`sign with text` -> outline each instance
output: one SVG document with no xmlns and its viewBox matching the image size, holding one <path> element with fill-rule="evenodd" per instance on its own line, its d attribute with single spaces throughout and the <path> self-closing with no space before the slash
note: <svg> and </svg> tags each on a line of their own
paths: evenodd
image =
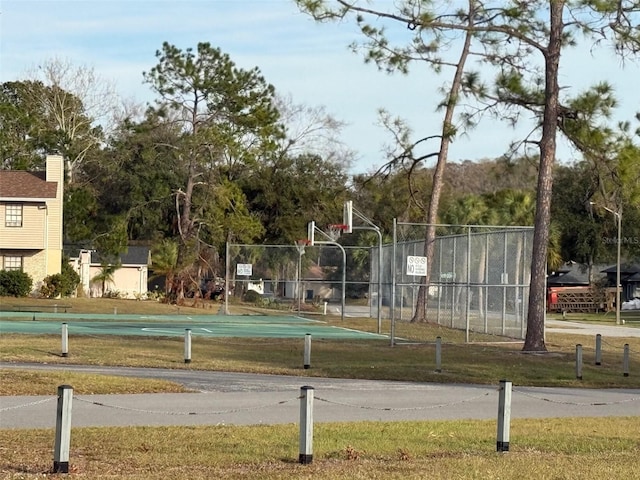
<svg viewBox="0 0 640 480">
<path fill-rule="evenodd" d="M 406 271 L 407 275 L 418 276 L 427 276 L 427 257 L 419 256 L 407 256 L 407 269 Z"/>
<path fill-rule="evenodd" d="M 237 264 L 237 275 L 242 276 L 251 276 L 252 274 L 252 264 Z"/>
</svg>

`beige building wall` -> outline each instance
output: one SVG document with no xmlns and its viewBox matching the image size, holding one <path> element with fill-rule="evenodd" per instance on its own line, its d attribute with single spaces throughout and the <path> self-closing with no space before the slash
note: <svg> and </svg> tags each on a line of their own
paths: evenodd
<svg viewBox="0 0 640 480">
<path fill-rule="evenodd" d="M 2 231 L 2 246 L 9 247 L 19 247 L 22 249 L 44 249 L 46 245 L 46 231 L 47 207 L 44 202 L 39 204 L 22 204 L 23 223 L 23 227 L 5 227 Z M 0 204 L 0 219 L 4 221 L 6 209 L 6 204 Z"/>
<path fill-rule="evenodd" d="M 62 156 L 58 155 L 48 155 L 46 161 L 46 181 L 51 182 L 57 182 L 57 187 L 56 198 L 48 201 L 46 210 L 47 214 L 46 230 L 45 234 L 46 242 L 45 250 L 46 250 L 46 276 L 61 272 L 63 232 L 63 199 L 64 177 L 64 165 Z"/>
<path fill-rule="evenodd" d="M 123 266 L 115 271 L 112 276 L 112 281 L 103 282 L 90 280 L 89 297 L 100 297 L 109 292 L 113 293 L 117 292 L 120 298 L 128 298 L 133 299 L 142 297 L 147 294 L 148 274 L 148 270 L 147 266 Z M 88 273 L 89 280 L 101 274 L 102 268 L 96 265 L 90 265 Z"/>
<path fill-rule="evenodd" d="M 24 255 L 23 260 L 24 261 L 23 268 L 24 272 L 30 275 L 33 280 L 32 291 L 38 291 L 43 283 L 44 278 L 49 275 L 46 270 L 46 251 L 40 250 L 31 255 Z"/>
</svg>

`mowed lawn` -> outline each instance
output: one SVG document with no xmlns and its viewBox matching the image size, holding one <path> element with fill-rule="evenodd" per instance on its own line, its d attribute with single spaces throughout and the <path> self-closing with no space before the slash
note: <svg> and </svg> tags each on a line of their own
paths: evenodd
<svg viewBox="0 0 640 480">
<path fill-rule="evenodd" d="M 315 478 L 559 479 L 640 478 L 640 448 L 639 417 L 599 418 L 512 420 L 510 453 L 496 453 L 496 421 L 372 422 L 317 424 L 314 433 L 314 455 L 312 465 L 298 465 L 298 425 L 258 426 L 75 428 L 72 433 L 71 478 L 110 479 Z M 315 376 L 493 384 L 506 377 L 517 385 L 554 385 L 580 388 L 601 387 L 640 388 L 638 355 L 640 344 L 635 338 L 603 338 L 603 365 L 594 365 L 594 338 L 570 335 L 548 335 L 548 353 L 539 355 L 521 354 L 521 344 L 507 339 L 474 335 L 472 344 L 464 344 L 464 333 L 433 326 L 399 323 L 395 333 L 408 343 L 391 347 L 377 340 L 313 342 L 311 369 L 303 369 L 303 339 L 194 339 L 192 364 L 184 364 L 182 338 L 135 338 L 116 336 L 70 337 L 69 357 L 61 357 L 59 335 L 0 335 L 1 361 L 117 365 L 221 370 Z M 145 380 L 124 382 L 122 378 L 66 372 L 38 372 L 2 369 L 2 395 L 34 394 L 51 395 L 57 385 L 72 382 L 76 393 L 184 391 L 179 385 Z M 52 470 L 54 430 L 4 430 L 0 430 L 0 478 L 41 479 Z M 149 303 L 150 312 L 143 312 L 148 302 L 105 301 L 90 298 L 92 311 L 109 313 L 117 302 L 118 312 L 173 314 L 176 307 Z M 346 319 L 323 317 L 329 324 L 375 332 L 376 319 Z M 584 345 L 583 380 L 575 379 L 575 344 Z M 630 376 L 622 376 L 622 349 L 625 343 L 631 346 Z M 442 372 L 435 372 L 435 337 L 442 338 Z M 238 313 L 254 312 L 253 307 L 234 306 Z M 72 300 L 75 313 L 84 307 Z"/>
</svg>

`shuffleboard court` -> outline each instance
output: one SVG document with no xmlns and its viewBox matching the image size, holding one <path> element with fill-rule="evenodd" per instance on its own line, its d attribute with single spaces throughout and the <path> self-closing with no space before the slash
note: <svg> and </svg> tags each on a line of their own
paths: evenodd
<svg viewBox="0 0 640 480">
<path fill-rule="evenodd" d="M 184 336 L 186 329 L 190 329 L 193 336 L 217 337 L 298 338 L 310 333 L 314 338 L 341 339 L 387 339 L 387 335 L 382 335 L 329 325 L 324 322 L 293 315 L 274 316 L 266 315 L 204 315 L 200 316 L 176 315 L 130 315 L 46 313 L 18 312 L 0 312 L 0 332 L 5 333 L 34 334 L 60 334 L 61 324 L 66 323 L 70 335 L 164 336 Z"/>
</svg>

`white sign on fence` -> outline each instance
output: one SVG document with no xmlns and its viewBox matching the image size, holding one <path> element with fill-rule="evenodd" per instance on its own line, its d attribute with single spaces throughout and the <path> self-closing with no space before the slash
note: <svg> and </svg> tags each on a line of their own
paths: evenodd
<svg viewBox="0 0 640 480">
<path fill-rule="evenodd" d="M 418 276 L 427 276 L 427 257 L 419 256 L 407 256 L 407 269 L 406 271 L 407 275 Z"/>
<path fill-rule="evenodd" d="M 237 275 L 242 276 L 251 276 L 252 274 L 252 264 L 237 264 Z"/>
</svg>

